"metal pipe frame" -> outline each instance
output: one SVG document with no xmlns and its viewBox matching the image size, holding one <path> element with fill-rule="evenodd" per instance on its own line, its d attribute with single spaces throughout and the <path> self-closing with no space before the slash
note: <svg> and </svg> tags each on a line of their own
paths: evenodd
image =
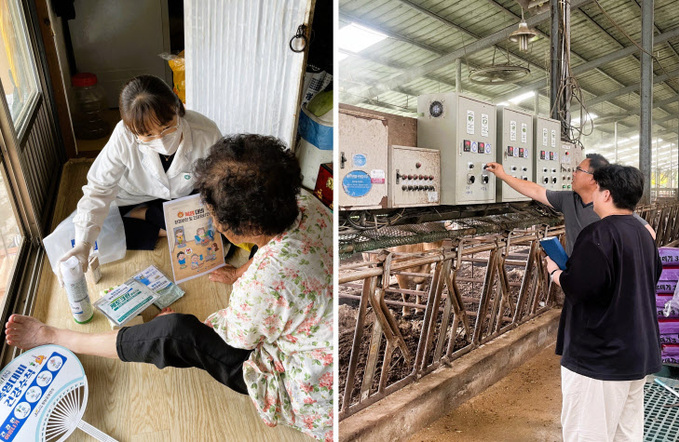
<svg viewBox="0 0 679 442">
<path fill-rule="evenodd" d="M 358 302 L 358 310 L 346 376 L 340 376 L 340 420 L 354 414 L 444 365 L 450 366 L 459 357 L 550 309 L 554 306 L 558 288 L 549 281 L 538 240 L 547 235 L 565 236 L 563 225 L 533 230 L 529 233 L 518 230 L 478 237 L 456 238 L 453 245 L 417 254 L 405 254 L 382 250 L 380 261 L 340 265 L 339 286 L 361 288 L 360 296 L 340 291 L 339 298 Z M 673 200 L 638 207 L 637 211 L 656 231 L 658 246 L 679 242 L 679 201 Z M 424 310 L 416 319 L 423 321 L 415 354 L 401 349 L 405 344 L 394 315 L 400 312 L 399 306 Z M 433 272 L 429 274 L 429 292 L 389 287 L 389 280 L 396 274 L 422 275 L 406 269 L 432 263 Z M 386 292 L 424 295 L 422 304 L 385 299 Z M 404 364 L 408 375 L 389 384 L 391 370 Z M 509 283 L 508 271 L 523 266 L 521 284 Z M 474 275 L 470 278 L 460 275 L 470 268 L 479 268 L 474 264 L 485 264 L 482 279 Z M 517 260 L 515 246 L 524 249 L 518 254 L 526 260 Z M 470 289 L 459 284 L 472 285 Z"/>
<path fill-rule="evenodd" d="M 442 364 L 450 364 L 461 355 L 549 309 L 549 286 L 538 282 L 546 278 L 537 242 L 539 234 L 521 235 L 511 239 L 511 247 L 531 248 L 523 267 L 531 279 L 518 285 L 508 283 L 506 267 L 516 268 L 521 262 L 516 260 L 506 263 L 509 245 L 505 235 L 492 235 L 482 238 L 462 238 L 455 247 L 429 251 L 419 255 L 390 253 L 380 262 L 365 263 L 368 269 L 359 272 L 356 265 L 349 266 L 347 274 L 340 270 L 340 284 L 356 286 L 356 282 L 362 281 L 362 296 L 340 293 L 340 297 L 355 301 L 360 298 L 357 320 L 347 374 L 341 398 L 340 418 L 345 418 L 434 370 Z M 434 267 L 425 304 L 384 300 L 384 292 L 397 290 L 388 288 L 388 280 L 401 269 L 416 267 L 430 262 Z M 397 322 L 387 305 L 423 308 L 422 327 L 416 354 L 394 351 L 403 344 L 402 337 L 396 339 L 394 327 Z M 485 262 L 482 294 L 478 299 L 473 296 L 463 296 L 459 284 L 459 273 L 479 262 Z M 390 369 L 407 361 L 410 372 L 405 378 L 388 385 Z M 362 358 L 363 372 L 359 377 L 359 354 L 369 327 L 371 329 L 367 356 Z M 367 321 L 369 305 L 375 318 L 371 325 Z M 552 231 L 564 232 L 560 227 Z M 385 272 L 384 265 L 391 267 Z"/>
</svg>

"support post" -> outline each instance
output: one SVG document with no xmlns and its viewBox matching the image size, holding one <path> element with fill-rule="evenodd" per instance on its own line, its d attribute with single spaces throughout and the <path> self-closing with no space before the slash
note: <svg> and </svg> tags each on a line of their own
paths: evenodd
<svg viewBox="0 0 679 442">
<path fill-rule="evenodd" d="M 550 94 L 551 118 L 561 121 L 561 139 L 567 140 L 571 137 L 569 128 L 571 119 L 570 112 L 570 103 L 571 95 L 570 90 L 562 88 L 570 74 L 569 66 L 570 48 L 570 0 L 550 0 L 551 16 L 550 43 L 550 57 L 551 61 L 550 80 Z"/>
<path fill-rule="evenodd" d="M 536 90 L 534 97 L 534 115 L 537 116 L 539 115 L 539 104 L 540 96 L 539 91 Z"/>
<path fill-rule="evenodd" d="M 570 0 L 560 0 L 561 4 L 561 21 L 564 27 L 560 36 L 560 44 L 561 82 L 566 84 L 571 75 L 570 68 L 570 13 L 571 11 Z M 562 123 L 562 139 L 569 140 L 571 136 L 569 128 L 571 121 L 570 105 L 572 96 L 570 88 L 564 88 L 560 101 L 561 111 L 564 117 Z"/>
<path fill-rule="evenodd" d="M 615 121 L 614 126 L 614 138 L 615 156 L 615 163 L 618 163 L 618 121 Z"/>
<path fill-rule="evenodd" d="M 561 83 L 561 78 L 559 44 L 559 0 L 550 0 L 551 17 L 550 38 L 550 60 L 551 64 L 550 69 L 550 116 L 552 119 L 559 120 L 559 112 L 558 93 Z"/>
<path fill-rule="evenodd" d="M 653 48 L 654 6 L 654 0 L 646 0 L 641 3 L 641 24 L 642 34 L 641 42 L 643 51 L 641 53 L 641 81 L 640 88 L 641 96 L 640 109 L 639 168 L 644 177 L 644 191 L 640 204 L 649 204 L 651 201 L 651 178 L 652 136 L 653 80 L 653 61 L 651 56 Z"/>
<path fill-rule="evenodd" d="M 456 77 L 455 78 L 455 87 L 456 93 L 458 93 L 462 92 L 461 83 L 461 61 L 459 58 L 455 60 Z"/>
</svg>

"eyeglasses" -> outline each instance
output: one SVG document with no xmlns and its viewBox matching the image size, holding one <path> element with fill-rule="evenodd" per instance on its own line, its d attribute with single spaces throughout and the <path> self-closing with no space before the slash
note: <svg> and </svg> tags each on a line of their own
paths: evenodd
<svg viewBox="0 0 679 442">
<path fill-rule="evenodd" d="M 157 135 L 146 136 L 140 135 L 136 136 L 138 143 L 143 144 L 148 143 L 154 140 L 159 139 L 168 134 L 173 132 L 178 129 L 179 125 L 179 120 L 177 117 L 177 123 L 170 127 L 168 127 L 163 130 Z"/>
<path fill-rule="evenodd" d="M 586 174 L 593 175 L 593 172 L 588 172 L 590 171 L 585 170 L 578 166 L 577 168 L 576 166 L 576 172 L 582 172 Z"/>
</svg>

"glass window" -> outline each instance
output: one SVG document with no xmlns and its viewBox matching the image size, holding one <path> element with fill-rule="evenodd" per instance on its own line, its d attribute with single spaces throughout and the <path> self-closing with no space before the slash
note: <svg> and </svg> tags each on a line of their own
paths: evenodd
<svg viewBox="0 0 679 442">
<path fill-rule="evenodd" d="M 23 236 L 19 227 L 11 199 L 11 195 L 8 189 L 4 173 L 0 173 L 0 215 L 0 251 L 0 310 L 6 301 L 6 292 L 13 275 L 16 258 L 23 241 Z M 3 172 L 2 168 L 0 163 L 0 172 Z"/>
<path fill-rule="evenodd" d="M 26 118 L 30 105 L 37 97 L 37 80 L 35 75 L 36 69 L 27 38 L 26 25 L 22 11 L 17 0 L 1 0 L 0 5 L 0 78 L 11 116 L 18 134 L 21 132 L 23 122 Z"/>
</svg>

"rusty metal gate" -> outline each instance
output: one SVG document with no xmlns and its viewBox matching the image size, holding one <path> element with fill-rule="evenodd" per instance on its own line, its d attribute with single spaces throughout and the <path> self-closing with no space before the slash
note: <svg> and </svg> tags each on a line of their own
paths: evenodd
<svg viewBox="0 0 679 442">
<path fill-rule="evenodd" d="M 339 364 L 340 420 L 349 416 L 413 382 L 443 365 L 451 365 L 454 360 L 503 333 L 516 327 L 553 307 L 562 295 L 560 289 L 550 283 L 543 261 L 538 240 L 545 236 L 559 236 L 563 242 L 565 232 L 562 225 L 539 224 L 526 228 L 516 228 L 474 237 L 464 236 L 470 229 L 458 220 L 455 224 L 462 229 L 462 237 L 450 234 L 433 249 L 416 252 L 402 252 L 392 249 L 384 249 L 350 257 L 342 262 L 339 273 Z M 638 212 L 655 228 L 659 245 L 674 244 L 679 238 L 679 225 L 675 222 L 679 209 L 679 202 L 670 202 L 639 208 Z M 400 283 L 404 280 L 420 281 L 417 287 L 402 287 Z M 441 240 L 442 234 L 424 233 L 426 240 Z M 524 217 L 524 222 L 531 222 L 530 217 Z"/>
</svg>

